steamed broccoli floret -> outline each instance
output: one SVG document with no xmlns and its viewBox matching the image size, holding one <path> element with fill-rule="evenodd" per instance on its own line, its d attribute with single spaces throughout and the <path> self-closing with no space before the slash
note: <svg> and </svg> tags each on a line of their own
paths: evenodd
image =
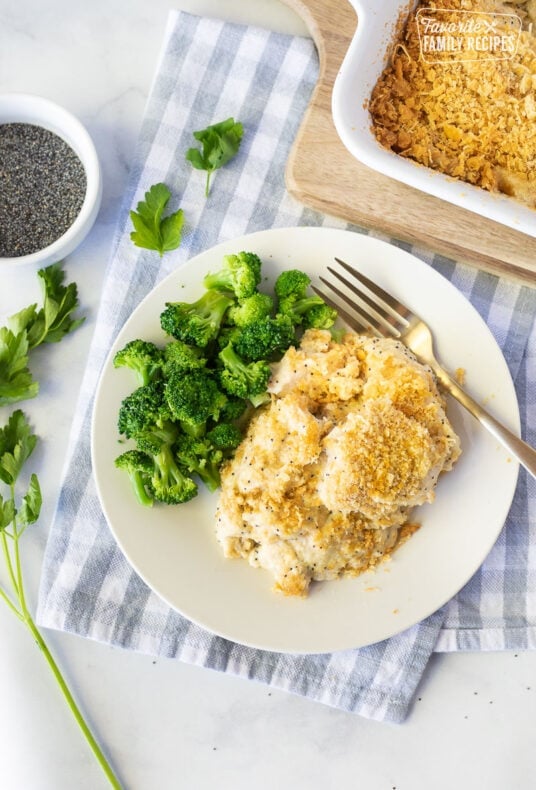
<svg viewBox="0 0 536 790">
<path fill-rule="evenodd" d="M 246 298 L 241 300 L 237 304 L 230 307 L 228 313 L 228 319 L 238 327 L 242 327 L 254 322 L 258 321 L 270 315 L 274 307 L 274 301 L 272 297 L 267 294 L 258 292 Z"/>
<path fill-rule="evenodd" d="M 199 438 L 194 438 L 184 434 L 179 436 L 176 446 L 177 459 L 191 473 L 196 473 L 210 491 L 214 491 L 220 486 L 220 467 L 225 458 L 229 457 L 242 439 L 241 431 L 235 426 L 229 423 L 220 423 L 203 437 Z"/>
<path fill-rule="evenodd" d="M 273 318 L 268 316 L 261 320 L 243 327 L 233 343 L 237 353 L 248 361 L 267 360 L 275 354 L 286 351 L 295 341 L 294 326 L 289 316 L 277 315 Z"/>
<path fill-rule="evenodd" d="M 224 256 L 224 267 L 217 272 L 206 275 L 204 279 L 205 288 L 230 291 L 239 299 L 245 298 L 254 294 L 261 279 L 261 260 L 256 254 L 249 252 L 242 252 Z"/>
<path fill-rule="evenodd" d="M 133 469 L 134 462 L 139 463 L 143 477 L 135 479 L 137 498 L 143 497 L 143 492 L 139 487 L 142 482 L 146 488 L 146 495 L 169 504 L 187 501 L 197 494 L 196 483 L 183 475 L 173 457 L 172 446 L 178 436 L 178 428 L 169 420 L 170 412 L 164 397 L 164 386 L 162 381 L 156 381 L 137 389 L 122 402 L 119 414 L 119 431 L 136 442 L 136 450 L 128 451 L 120 463 L 124 469 L 129 461 Z"/>
<path fill-rule="evenodd" d="M 337 317 L 337 311 L 333 308 L 325 303 L 319 296 L 314 295 L 300 300 L 294 301 L 291 296 L 280 302 L 280 309 L 282 313 L 288 315 L 295 324 L 302 325 L 306 328 L 327 329 L 332 327 Z"/>
<path fill-rule="evenodd" d="M 146 506 L 151 506 L 153 503 L 153 497 L 148 493 L 147 488 L 154 469 L 154 465 L 152 459 L 144 453 L 138 450 L 130 450 L 125 452 L 115 459 L 115 466 L 119 469 L 126 471 L 129 476 L 133 488 L 137 498 L 140 503 Z"/>
<path fill-rule="evenodd" d="M 178 437 L 179 431 L 178 426 L 169 420 L 163 420 L 157 424 L 149 425 L 133 437 L 136 443 L 137 449 L 149 455 L 154 456 L 160 452 L 161 447 L 165 444 L 172 446 Z"/>
<path fill-rule="evenodd" d="M 255 405 L 258 396 L 264 396 L 271 373 L 270 365 L 264 360 L 245 362 L 236 352 L 231 343 L 220 352 L 219 357 L 225 367 L 220 376 L 222 385 L 230 394 L 242 398 L 247 398 Z"/>
<path fill-rule="evenodd" d="M 205 367 L 207 360 L 203 355 L 202 349 L 198 347 L 189 345 L 180 340 L 175 340 L 168 343 L 164 349 L 164 375 L 168 375 L 173 369 L 179 369 L 183 371 L 189 371 Z"/>
<path fill-rule="evenodd" d="M 274 287 L 275 293 L 279 299 L 298 294 L 302 297 L 306 295 L 306 291 L 311 281 L 309 277 L 306 273 L 296 269 L 291 269 L 282 272 L 276 280 Z"/>
<path fill-rule="evenodd" d="M 227 402 L 226 394 L 220 390 L 216 381 L 211 373 L 204 369 L 198 369 L 185 374 L 181 371 L 172 371 L 166 382 L 165 389 L 166 400 L 173 417 L 179 421 L 184 431 L 189 434 L 195 436 L 204 435 L 206 424 L 209 419 L 217 420 L 221 411 Z"/>
<path fill-rule="evenodd" d="M 234 343 L 238 338 L 241 332 L 241 328 L 237 326 L 226 326 L 221 329 L 216 339 L 217 346 L 220 350 L 224 348 L 228 343 Z"/>
<path fill-rule="evenodd" d="M 322 298 L 316 294 L 307 295 L 307 289 L 310 284 L 310 278 L 303 272 L 294 269 L 282 272 L 277 279 L 275 285 L 275 290 L 279 300 L 278 308 L 280 313 L 289 317 L 295 325 L 302 325 L 307 328 L 328 329 L 333 325 L 337 317 L 337 313 L 335 309 L 326 304 Z"/>
<path fill-rule="evenodd" d="M 140 386 L 146 385 L 160 375 L 163 358 L 162 352 L 154 343 L 138 339 L 129 342 L 115 354 L 113 361 L 114 367 L 127 367 L 133 370 L 137 375 L 138 381 Z"/>
<path fill-rule="evenodd" d="M 197 495 L 198 487 L 194 480 L 183 473 L 179 467 L 169 444 L 163 443 L 158 453 L 153 457 L 154 467 L 150 482 L 151 488 L 155 499 L 166 504 L 180 504 L 188 501 Z"/>
<path fill-rule="evenodd" d="M 223 454 L 221 450 L 217 448 L 205 437 L 196 439 L 186 435 L 182 435 L 179 439 L 177 445 L 177 456 L 182 464 L 191 473 L 197 474 L 202 481 L 211 492 L 216 490 L 220 484 L 220 477 L 219 468 L 223 460 Z"/>
<path fill-rule="evenodd" d="M 226 404 L 221 410 L 220 417 L 223 421 L 227 421 L 231 422 L 240 419 L 244 413 L 247 407 L 247 403 L 245 399 L 233 396 L 229 392 L 227 396 L 228 398 Z"/>
<path fill-rule="evenodd" d="M 118 419 L 118 430 L 128 438 L 133 438 L 145 429 L 161 423 L 169 417 L 169 409 L 164 399 L 164 391 L 163 382 L 158 380 L 138 388 L 123 400 L 120 407 Z"/>
<path fill-rule="evenodd" d="M 169 504 L 177 504 L 188 501 L 196 495 L 197 489 L 195 482 L 182 473 L 175 458 L 173 448 L 179 434 L 179 428 L 167 419 L 147 426 L 133 437 L 136 443 L 137 451 L 150 460 L 150 474 L 147 480 L 147 486 L 154 499 Z"/>
<path fill-rule="evenodd" d="M 222 451 L 226 455 L 231 451 L 237 448 L 243 438 L 242 433 L 238 427 L 231 423 L 223 422 L 219 422 L 212 430 L 207 433 L 207 440 L 211 442 L 214 447 Z"/>
<path fill-rule="evenodd" d="M 160 317 L 161 326 L 164 331 L 175 338 L 195 346 L 204 347 L 217 336 L 225 314 L 234 301 L 232 297 L 216 290 L 208 290 L 198 300 L 192 303 L 178 302 L 166 303 L 166 307 Z"/>
</svg>

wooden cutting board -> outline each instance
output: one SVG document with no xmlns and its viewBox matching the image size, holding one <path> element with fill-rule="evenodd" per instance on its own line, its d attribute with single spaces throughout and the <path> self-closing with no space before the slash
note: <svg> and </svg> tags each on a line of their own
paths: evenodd
<svg viewBox="0 0 536 790">
<path fill-rule="evenodd" d="M 333 84 L 358 22 L 354 9 L 346 0 L 283 0 L 304 19 L 318 49 L 320 64 L 319 79 L 287 163 L 286 179 L 289 192 L 301 202 L 324 213 L 343 218 L 361 226 L 378 230 L 493 273 L 521 279 L 536 286 L 536 239 L 518 232 L 400 183 L 369 169 L 354 159 L 341 142 L 334 126 L 331 113 L 331 96 Z"/>
</svg>

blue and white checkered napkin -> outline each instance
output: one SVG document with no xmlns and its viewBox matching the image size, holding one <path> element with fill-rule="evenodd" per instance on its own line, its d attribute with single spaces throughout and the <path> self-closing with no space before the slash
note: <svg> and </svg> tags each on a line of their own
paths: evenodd
<svg viewBox="0 0 536 790">
<path fill-rule="evenodd" d="M 311 40 L 174 12 L 148 104 L 126 199 L 121 214 L 80 399 L 76 410 L 61 493 L 46 551 L 38 611 L 39 624 L 128 648 L 178 659 L 251 678 L 367 717 L 402 722 L 433 648 L 444 650 L 535 646 L 536 600 L 529 597 L 536 577 L 535 488 L 523 472 L 508 524 L 483 568 L 447 607 L 400 635 L 368 648 L 317 656 L 289 656 L 247 648 L 215 637 L 168 608 L 134 573 L 114 541 L 100 509 L 92 477 L 89 444 L 92 401 L 102 364 L 113 339 L 136 305 L 160 279 L 195 254 L 223 240 L 270 227 L 298 225 L 348 226 L 303 208 L 286 193 L 284 183 L 285 163 L 317 78 L 317 56 Z M 453 282 L 483 315 L 505 353 L 516 383 L 526 435 L 535 442 L 535 334 L 526 346 L 536 310 L 536 292 L 413 249 Z M 156 254 L 136 249 L 129 239 L 128 209 L 157 181 L 165 181 L 179 198 L 188 224 L 181 247 L 161 260 Z M 216 173 L 209 201 L 204 199 L 204 177 L 186 163 L 183 155 L 192 142 L 192 132 L 231 115 L 242 121 L 246 130 L 241 148 L 233 163 Z"/>
</svg>

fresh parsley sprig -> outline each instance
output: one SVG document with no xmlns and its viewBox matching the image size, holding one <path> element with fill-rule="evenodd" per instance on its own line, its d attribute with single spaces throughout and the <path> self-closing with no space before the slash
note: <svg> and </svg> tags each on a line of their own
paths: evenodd
<svg viewBox="0 0 536 790">
<path fill-rule="evenodd" d="M 39 383 L 35 381 L 29 368 L 29 352 L 43 343 L 59 342 L 65 335 L 73 331 L 83 323 L 84 317 L 73 318 L 73 313 L 78 305 L 77 284 L 64 285 L 65 274 L 60 263 L 55 263 L 37 272 L 43 287 L 43 306 L 39 309 L 37 304 L 30 305 L 9 318 L 7 326 L 0 328 L 0 406 L 12 404 L 16 402 L 35 397 L 39 390 Z"/>
<path fill-rule="evenodd" d="M 34 622 L 27 605 L 21 559 L 19 541 L 27 527 L 38 521 L 42 502 L 41 490 L 37 476 L 32 473 L 26 486 L 22 484 L 21 475 L 24 466 L 36 446 L 37 437 L 33 432 L 24 413 L 20 409 L 13 412 L 5 426 L 0 428 L 0 481 L 5 489 L 4 496 L 0 490 L 0 544 L 5 563 L 9 587 L 8 589 L 0 585 L 0 598 L 28 629 L 42 652 L 59 685 L 68 705 L 112 787 L 121 790 L 121 785 L 85 721 L 42 635 Z M 21 487 L 25 493 L 20 493 Z"/>
<path fill-rule="evenodd" d="M 207 171 L 205 194 L 207 198 L 210 190 L 210 179 L 213 172 L 224 165 L 238 153 L 243 134 L 243 125 L 231 117 L 221 122 L 210 126 L 203 130 L 193 132 L 194 138 L 201 143 L 203 149 L 191 148 L 186 152 L 186 158 L 194 168 Z"/>
<path fill-rule="evenodd" d="M 157 251 L 161 257 L 166 252 L 180 247 L 184 216 L 182 208 L 163 217 L 163 215 L 171 196 L 169 188 L 164 183 L 160 182 L 153 185 L 145 194 L 145 199 L 137 203 L 136 210 L 130 210 L 130 216 L 134 229 L 130 234 L 131 241 L 138 247 Z M 186 154 L 186 160 L 190 162 L 194 168 L 207 171 L 205 193 L 208 198 L 210 187 L 210 179 L 213 172 L 224 165 L 238 153 L 243 134 L 243 125 L 231 117 L 219 123 L 209 126 L 203 130 L 193 132 L 194 138 L 201 143 L 201 149 L 191 147 Z"/>
<path fill-rule="evenodd" d="M 130 215 L 134 228 L 130 235 L 132 241 L 137 247 L 158 251 L 161 257 L 165 252 L 176 249 L 180 244 L 184 217 L 182 209 L 163 217 L 163 213 L 171 196 L 171 192 L 164 183 L 156 183 L 145 194 L 145 200 L 138 203 L 135 211 L 130 211 Z"/>
</svg>

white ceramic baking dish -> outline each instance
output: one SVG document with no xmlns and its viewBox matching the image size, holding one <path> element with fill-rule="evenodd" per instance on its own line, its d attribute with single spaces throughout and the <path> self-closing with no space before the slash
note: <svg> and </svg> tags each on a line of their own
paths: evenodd
<svg viewBox="0 0 536 790">
<path fill-rule="evenodd" d="M 334 123 L 341 140 L 354 157 L 373 169 L 413 187 L 536 238 L 536 211 L 506 196 L 489 193 L 485 190 L 446 176 L 408 160 L 380 146 L 371 129 L 371 121 L 367 106 L 373 88 L 386 63 L 390 46 L 394 39 L 397 24 L 402 13 L 408 13 L 412 5 L 408 0 L 350 0 L 358 16 L 357 29 L 335 82 L 332 100 L 332 108 Z"/>
</svg>

